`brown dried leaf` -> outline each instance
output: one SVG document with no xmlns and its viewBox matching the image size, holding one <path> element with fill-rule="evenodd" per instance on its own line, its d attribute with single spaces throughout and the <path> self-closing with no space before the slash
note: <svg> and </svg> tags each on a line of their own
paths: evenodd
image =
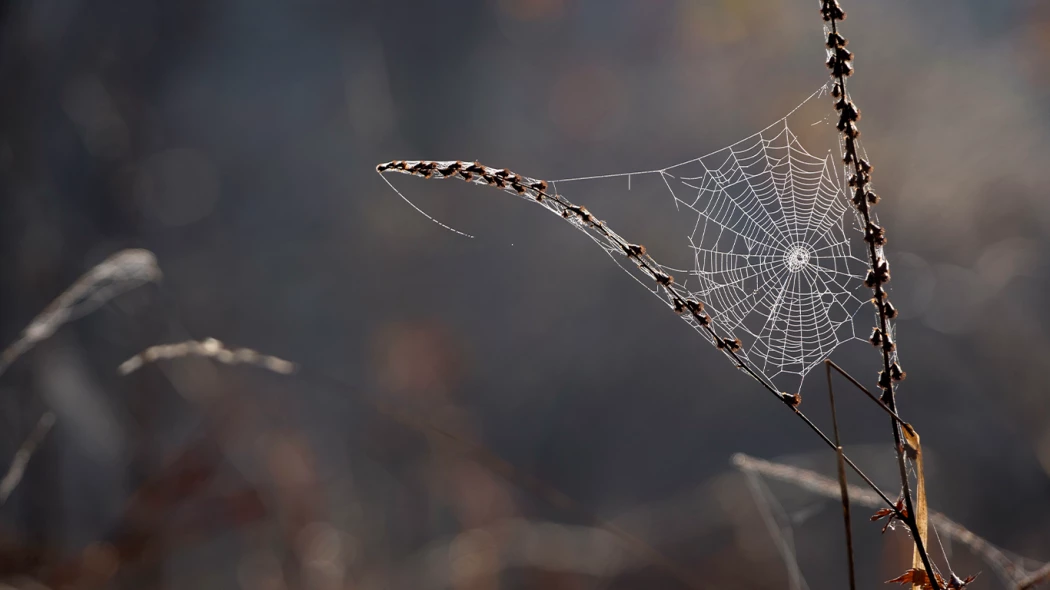
<svg viewBox="0 0 1050 590">
<path fill-rule="evenodd" d="M 894 514 L 894 510 L 889 508 L 881 508 L 874 513 L 870 518 L 871 521 L 874 522 L 879 520 L 887 516 Z"/>
<path fill-rule="evenodd" d="M 877 510 L 875 514 L 870 517 L 870 521 L 874 522 L 887 517 L 887 521 L 881 532 L 885 533 L 887 529 L 892 528 L 894 523 L 899 520 L 898 513 L 907 518 L 908 512 L 903 498 L 899 498 L 896 502 L 896 510 L 891 508 L 884 508 Z"/>
<path fill-rule="evenodd" d="M 886 581 L 886 583 L 896 583 L 904 585 L 907 584 L 918 585 L 925 590 L 933 588 L 929 581 L 927 573 L 921 569 L 911 568 L 899 577 Z M 939 587 L 945 587 L 944 581 L 940 576 L 935 574 L 938 582 Z"/>
</svg>

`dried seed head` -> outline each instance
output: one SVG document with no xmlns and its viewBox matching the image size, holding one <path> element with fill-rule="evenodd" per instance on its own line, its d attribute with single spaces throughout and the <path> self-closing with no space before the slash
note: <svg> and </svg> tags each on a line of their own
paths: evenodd
<svg viewBox="0 0 1050 590">
<path fill-rule="evenodd" d="M 841 8 L 836 0 L 824 0 L 820 11 L 824 20 L 829 22 L 832 21 L 843 21 L 846 17 L 846 13 Z"/>
<path fill-rule="evenodd" d="M 839 47 L 844 47 L 848 44 L 848 40 L 841 35 L 836 32 L 828 32 L 827 40 L 826 41 L 826 45 L 829 49 L 833 49 Z"/>
<path fill-rule="evenodd" d="M 844 49 L 838 49 L 830 55 L 826 63 L 827 67 L 832 70 L 832 75 L 836 77 L 847 77 L 853 74 L 853 67 L 851 63 L 848 59 L 841 59 L 845 56 L 853 57 L 851 53 Z"/>
<path fill-rule="evenodd" d="M 898 311 L 888 300 L 883 303 L 883 310 L 885 314 L 888 319 L 895 319 L 898 315 Z"/>
<path fill-rule="evenodd" d="M 419 161 L 411 168 L 411 172 L 418 174 L 426 178 L 430 178 L 437 167 L 436 162 L 424 161 Z"/>
<path fill-rule="evenodd" d="M 673 308 L 676 314 L 680 314 L 684 313 L 686 309 L 686 304 L 683 300 L 676 296 L 673 300 Z"/>
<path fill-rule="evenodd" d="M 869 270 L 865 279 L 865 284 L 870 288 L 874 288 L 890 281 L 890 275 L 888 262 L 884 259 L 880 259 L 874 268 Z"/>
<path fill-rule="evenodd" d="M 862 115 L 859 110 L 852 101 L 845 100 L 845 106 L 841 110 L 841 118 L 850 121 L 858 121 Z"/>
<path fill-rule="evenodd" d="M 459 171 L 462 165 L 461 162 L 456 161 L 450 164 L 444 168 L 439 168 L 438 171 L 444 177 L 448 177 L 454 174 Z"/>
<path fill-rule="evenodd" d="M 890 390 L 892 386 L 889 375 L 884 371 L 880 371 L 879 374 L 878 386 L 882 389 L 886 391 Z"/>
<path fill-rule="evenodd" d="M 870 176 L 866 173 L 862 171 L 858 171 L 858 172 L 850 176 L 848 181 L 850 186 L 856 188 L 866 188 L 866 186 L 870 181 Z"/>
<path fill-rule="evenodd" d="M 849 138 L 854 139 L 858 138 L 860 136 L 860 132 L 854 121 L 840 119 L 840 120 L 836 128 Z"/>
<path fill-rule="evenodd" d="M 862 210 L 862 211 L 866 209 L 866 191 L 862 188 L 857 188 L 852 196 L 851 200 L 855 207 Z"/>
<path fill-rule="evenodd" d="M 873 222 L 869 221 L 864 230 L 864 240 L 878 246 L 886 245 L 885 229 Z"/>
<path fill-rule="evenodd" d="M 873 329 L 872 334 L 869 339 L 870 343 L 875 346 L 880 346 L 883 342 L 883 331 L 877 327 Z"/>
<path fill-rule="evenodd" d="M 639 257 L 645 254 L 646 250 L 644 246 L 639 244 L 627 244 L 624 248 L 626 254 L 630 257 Z"/>
<path fill-rule="evenodd" d="M 728 337 L 727 337 L 716 340 L 716 346 L 720 349 L 727 349 L 733 352 L 740 350 L 742 346 L 742 341 L 738 338 L 731 339 Z"/>
</svg>

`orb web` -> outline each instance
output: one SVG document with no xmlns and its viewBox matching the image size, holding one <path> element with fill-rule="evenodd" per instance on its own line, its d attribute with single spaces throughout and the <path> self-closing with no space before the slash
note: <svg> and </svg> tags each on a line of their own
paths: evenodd
<svg viewBox="0 0 1050 590">
<path fill-rule="evenodd" d="M 572 195 L 577 183 L 626 177 L 628 191 L 644 177 L 657 177 L 676 208 L 676 216 L 685 216 L 693 228 L 687 237 L 692 265 L 683 282 L 680 272 L 675 274 L 677 282 L 706 305 L 721 334 L 727 332 L 743 341 L 742 355 L 766 377 L 783 389 L 798 391 L 807 372 L 827 358 L 838 345 L 857 337 L 852 319 L 867 300 L 863 283 L 866 260 L 854 254 L 851 239 L 860 231 L 849 199 L 840 152 L 832 146 L 820 157 L 808 151 L 794 130 L 801 123 L 809 136 L 819 136 L 821 130 L 811 131 L 812 126 L 828 127 L 827 121 L 798 120 L 799 109 L 823 93 L 822 88 L 782 119 L 759 132 L 721 149 L 683 163 L 656 170 L 556 180 L 551 182 L 560 193 Z M 825 137 L 838 138 L 833 129 L 824 129 Z M 616 260 L 619 253 L 606 248 Z M 652 291 L 667 300 L 658 288 Z"/>
</svg>

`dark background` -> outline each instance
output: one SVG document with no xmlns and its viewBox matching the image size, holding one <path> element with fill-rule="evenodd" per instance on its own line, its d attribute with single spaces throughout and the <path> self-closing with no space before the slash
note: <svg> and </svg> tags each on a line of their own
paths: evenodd
<svg viewBox="0 0 1050 590">
<path fill-rule="evenodd" d="M 100 586 L 227 588 L 531 588 L 682 587 L 676 575 L 595 532 L 591 514 L 615 521 L 712 587 L 789 587 L 784 566 L 743 479 L 729 463 L 737 451 L 834 473 L 834 459 L 812 434 L 628 278 L 587 240 L 539 208 L 475 186 L 397 178 L 397 185 L 431 216 L 478 237 L 472 241 L 444 230 L 410 209 L 374 173 L 375 164 L 397 158 L 472 159 L 544 179 L 652 169 L 708 153 L 766 126 L 826 81 L 817 1 L 523 0 L 435 2 L 10 0 L 0 7 L 0 340 L 7 342 L 76 277 L 121 247 L 154 250 L 166 277 L 75 323 L 19 361 L 0 381 L 0 449 L 6 463 L 45 407 L 59 417 L 19 488 L 0 512 L 3 575 L 55 580 L 58 563 L 105 570 Z M 903 414 L 922 432 L 931 505 L 1011 553 L 1050 561 L 1050 408 L 1045 367 L 1050 355 L 1050 201 L 1047 197 L 1050 9 L 1039 0 L 852 0 L 843 32 L 858 55 L 852 86 L 883 206 L 902 361 L 910 375 L 898 396 Z M 771 484 L 772 494 L 792 518 L 799 565 L 812 588 L 844 587 L 841 521 L 834 503 Z M 122 380 L 117 364 L 149 344 L 209 336 L 302 362 L 307 374 L 293 379 L 189 360 L 169 362 Z M 847 391 L 840 402 L 847 448 L 892 496 L 895 468 L 888 421 L 859 396 Z M 900 531 L 881 536 L 861 508 L 855 517 L 862 587 L 874 587 L 908 567 L 907 540 Z M 568 509 L 440 436 L 376 411 L 376 402 L 463 435 L 576 500 Z M 543 560 L 508 541 L 503 529 L 530 523 L 554 537 L 576 535 L 596 546 L 550 545 Z M 854 341 L 833 357 L 873 387 L 877 355 Z M 645 244 L 663 239 L 650 203 L 640 200 L 630 212 Z M 980 587 L 1000 587 L 990 568 L 956 545 L 952 561 L 961 575 L 981 570 Z M 813 374 L 802 387 L 810 413 L 827 425 L 823 375 Z M 203 465 L 196 486 L 171 484 L 171 465 L 187 452 Z M 172 492 L 133 511 L 144 484 Z M 119 547 L 117 564 L 97 557 L 100 547 Z"/>
</svg>

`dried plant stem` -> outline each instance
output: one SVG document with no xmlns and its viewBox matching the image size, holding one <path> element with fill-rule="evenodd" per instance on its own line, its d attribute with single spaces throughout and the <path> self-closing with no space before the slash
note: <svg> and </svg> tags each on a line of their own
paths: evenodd
<svg viewBox="0 0 1050 590">
<path fill-rule="evenodd" d="M 38 343 L 48 338 L 65 323 L 89 313 L 119 294 L 146 283 L 160 280 L 162 275 L 152 252 L 140 249 L 127 249 L 114 254 L 83 275 L 59 296 L 26 327 L 20 338 L 0 353 L 0 374 L 4 373 L 11 364 Z"/>
<path fill-rule="evenodd" d="M 851 590 L 856 590 L 854 555 L 850 503 L 844 460 L 844 455 L 840 439 L 832 378 L 830 361 L 825 364 L 833 428 L 833 433 L 835 438 L 837 461 L 837 472 L 840 488 L 840 497 L 842 502 L 848 564 L 849 586 Z"/>
<path fill-rule="evenodd" d="M 297 369 L 296 364 L 278 357 L 262 354 L 254 350 L 246 348 L 229 349 L 218 339 L 208 338 L 201 341 L 190 340 L 178 343 L 152 346 L 123 362 L 118 368 L 118 373 L 125 376 L 136 371 L 146 364 L 158 361 L 192 356 L 210 358 L 227 365 L 246 364 L 251 365 L 281 374 L 292 374 Z"/>
<path fill-rule="evenodd" d="M 842 368 L 838 365 L 829 359 L 825 359 L 825 363 L 829 369 L 833 369 L 848 380 L 852 384 L 864 393 L 882 409 L 886 412 L 901 426 L 906 428 L 910 428 L 909 424 L 905 422 L 879 398 L 866 388 L 857 380 Z"/>
<path fill-rule="evenodd" d="M 1022 568 L 996 546 L 939 512 L 931 512 L 928 519 L 943 535 L 964 545 L 994 568 L 1003 581 L 1008 585 L 1031 584 L 1023 588 L 1032 588 L 1050 577 L 1050 563 L 1027 577 Z M 792 484 L 812 493 L 834 499 L 840 498 L 841 492 L 839 484 L 833 480 L 813 471 L 789 465 L 769 461 L 739 453 L 732 457 L 733 465 L 746 473 L 757 473 L 767 477 Z M 880 508 L 881 499 L 869 491 L 850 484 L 847 489 L 853 503 L 870 508 Z"/>
<path fill-rule="evenodd" d="M 603 221 L 598 219 L 584 207 L 573 203 L 561 195 L 547 193 L 548 182 L 522 176 L 508 170 L 489 167 L 478 163 L 465 163 L 461 161 L 393 161 L 377 166 L 378 173 L 395 172 L 426 178 L 453 178 L 497 188 L 535 202 L 566 219 L 612 253 L 623 255 L 632 261 L 639 271 L 665 294 L 671 307 L 693 327 L 705 335 L 740 369 L 749 375 L 789 408 L 834 451 L 838 446 L 799 409 L 802 396 L 782 392 L 753 368 L 739 352 L 742 347 L 741 340 L 720 335 L 715 331 L 713 318 L 704 311 L 704 303 L 696 300 L 676 284 L 671 276 L 650 256 L 642 245 L 631 243 L 617 234 Z M 855 472 L 882 498 L 888 507 L 898 513 L 895 503 L 845 454 L 842 459 Z"/>
<path fill-rule="evenodd" d="M 884 255 L 885 231 L 873 221 L 870 209 L 878 202 L 878 198 L 870 188 L 872 166 L 866 159 L 861 157 L 857 139 L 860 133 L 855 122 L 860 119 L 860 112 L 848 95 L 846 80 L 853 72 L 853 54 L 846 49 L 847 41 L 838 31 L 837 25 L 846 17 L 837 0 L 822 0 L 821 14 L 829 25 L 826 44 L 830 55 L 827 62 L 834 80 L 832 92 L 840 117 L 838 127 L 842 134 L 843 155 L 845 164 L 853 168 L 849 184 L 855 192 L 852 200 L 862 220 L 870 265 L 865 282 L 874 292 L 873 302 L 877 310 L 879 326 L 873 333 L 871 341 L 881 349 L 883 367 L 878 383 L 883 392 L 882 400 L 890 411 L 896 413 L 894 384 L 906 376 L 897 361 L 891 321 L 898 312 L 888 300 L 884 285 L 890 278 L 888 262 Z M 921 561 L 933 590 L 939 590 L 936 573 L 926 550 L 920 524 L 917 520 L 911 492 L 899 418 L 895 417 L 891 422 L 901 483 L 907 514 L 904 521 L 912 532 L 916 552 Z"/>
<path fill-rule="evenodd" d="M 1038 586 L 1050 580 L 1050 564 L 1047 564 L 1026 578 L 1020 581 L 1018 585 L 1018 590 L 1029 590 Z"/>
<path fill-rule="evenodd" d="M 0 506 L 5 504 L 10 495 L 21 481 L 27 466 L 37 448 L 50 431 L 55 421 L 55 415 L 50 411 L 43 414 L 32 431 L 15 454 L 6 474 L 0 481 Z"/>
</svg>

